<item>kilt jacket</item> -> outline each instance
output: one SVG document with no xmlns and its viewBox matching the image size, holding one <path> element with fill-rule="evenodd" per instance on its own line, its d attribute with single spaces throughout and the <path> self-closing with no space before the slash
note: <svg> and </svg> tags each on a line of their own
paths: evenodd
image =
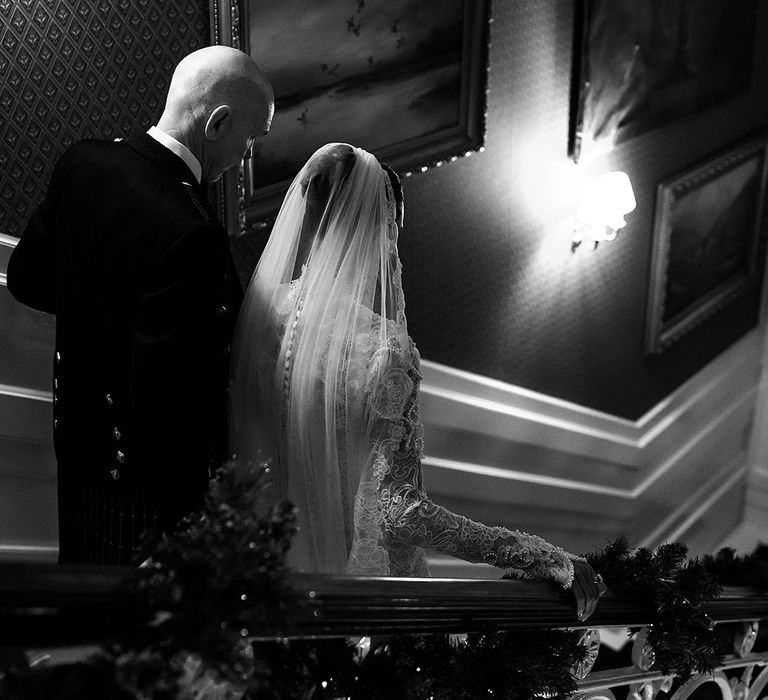
<svg viewBox="0 0 768 700">
<path fill-rule="evenodd" d="M 144 133 L 131 141 L 80 141 L 69 148 L 55 166 L 45 200 L 34 213 L 8 264 L 8 289 L 22 303 L 56 315 L 53 409 L 54 441 L 58 470 L 60 561 L 127 564 L 136 548 L 136 533 L 149 523 L 157 532 L 171 530 L 181 517 L 202 503 L 212 467 L 227 458 L 229 350 L 242 293 L 226 233 L 184 161 Z"/>
</svg>

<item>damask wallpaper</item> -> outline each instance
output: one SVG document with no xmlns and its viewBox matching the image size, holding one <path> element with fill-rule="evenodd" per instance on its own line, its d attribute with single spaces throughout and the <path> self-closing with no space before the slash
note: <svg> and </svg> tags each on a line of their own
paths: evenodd
<svg viewBox="0 0 768 700">
<path fill-rule="evenodd" d="M 27 218 L 42 197 L 55 160 L 75 140 L 92 137 L 106 138 L 127 137 L 149 127 L 160 115 L 172 68 L 184 54 L 209 43 L 208 7 L 206 0 L 0 0 L 0 233 L 20 236 Z"/>
</svg>

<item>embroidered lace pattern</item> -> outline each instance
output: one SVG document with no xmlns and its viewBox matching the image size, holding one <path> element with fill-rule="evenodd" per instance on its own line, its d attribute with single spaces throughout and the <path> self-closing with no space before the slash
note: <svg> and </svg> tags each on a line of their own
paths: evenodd
<svg viewBox="0 0 768 700">
<path fill-rule="evenodd" d="M 537 536 L 500 527 L 490 527 L 449 511 L 429 500 L 422 483 L 423 425 L 419 416 L 419 391 L 422 375 L 418 350 L 409 337 L 409 347 L 400 347 L 395 335 L 389 335 L 387 348 L 371 350 L 370 377 L 381 377 L 377 386 L 367 388 L 373 395 L 372 404 L 380 426 L 372 452 L 370 469 L 364 473 L 357 495 L 354 514 L 355 536 L 347 572 L 356 574 L 410 576 L 428 575 L 422 547 L 426 547 L 473 562 L 487 561 L 489 553 L 499 560 L 499 565 L 524 578 L 552 579 L 568 589 L 572 584 L 574 557 Z M 388 367 L 382 372 L 376 365 L 385 359 Z M 504 557 L 495 557 L 502 550 Z"/>
</svg>

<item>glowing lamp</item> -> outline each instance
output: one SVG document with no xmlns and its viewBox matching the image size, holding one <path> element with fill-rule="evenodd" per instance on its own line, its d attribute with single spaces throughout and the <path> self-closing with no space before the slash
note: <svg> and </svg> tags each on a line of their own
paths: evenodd
<svg viewBox="0 0 768 700">
<path fill-rule="evenodd" d="M 573 251 L 585 241 L 591 241 L 593 250 L 602 241 L 615 240 L 618 230 L 627 225 L 624 216 L 635 209 L 636 202 L 629 177 L 622 170 L 603 174 L 592 186 L 587 189 L 578 209 L 574 223 L 571 249 Z"/>
</svg>

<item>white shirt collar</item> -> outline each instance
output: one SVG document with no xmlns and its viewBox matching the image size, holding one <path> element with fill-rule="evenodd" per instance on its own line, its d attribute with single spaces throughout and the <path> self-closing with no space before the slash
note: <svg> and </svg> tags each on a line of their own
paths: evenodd
<svg viewBox="0 0 768 700">
<path fill-rule="evenodd" d="M 202 168 L 198 160 L 186 146 L 156 126 L 153 126 L 147 131 L 147 135 L 151 137 L 182 159 L 192 172 L 199 184 L 201 180 Z"/>
</svg>

